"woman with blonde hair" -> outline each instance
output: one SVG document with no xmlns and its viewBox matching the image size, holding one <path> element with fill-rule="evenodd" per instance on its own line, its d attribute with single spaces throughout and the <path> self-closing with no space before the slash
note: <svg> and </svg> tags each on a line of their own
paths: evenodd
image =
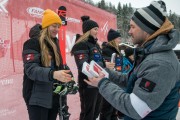
<svg viewBox="0 0 180 120">
<path fill-rule="evenodd" d="M 108 33 L 107 38 L 108 42 L 105 43 L 107 44 L 103 44 L 102 50 L 102 54 L 106 62 L 106 67 L 113 69 L 120 72 L 122 71 L 122 62 L 123 64 L 122 54 L 121 54 L 119 49 L 119 45 L 121 42 L 121 37 L 120 33 L 114 30 L 115 29 L 110 29 Z M 105 99 L 103 99 L 102 106 L 102 108 L 100 116 L 100 120 L 118 120 L 117 115 L 118 117 L 117 113 L 117 110 L 108 103 Z M 115 53 L 115 56 L 114 61 L 111 61 L 111 58 L 113 53 Z"/>
<path fill-rule="evenodd" d="M 112 29 L 110 29 L 107 36 L 108 43 L 107 41 L 105 45 L 103 45 L 102 49 L 102 53 L 104 58 L 106 62 L 106 67 L 113 69 L 115 69 L 117 71 L 121 72 L 122 70 L 121 65 L 122 67 L 122 55 L 119 48 L 119 44 L 121 43 L 121 37 L 120 33 Z M 116 54 L 115 57 L 114 61 L 111 61 L 111 57 L 114 52 Z"/>
<path fill-rule="evenodd" d="M 83 35 L 78 39 L 73 47 L 71 52 L 74 56 L 75 60 L 78 70 L 78 76 L 79 90 L 81 106 L 80 120 L 96 120 L 100 112 L 101 96 L 99 93 L 97 88 L 91 86 L 86 84 L 84 81 L 84 79 L 88 79 L 86 75 L 81 72 L 82 70 L 82 66 L 84 62 L 90 63 L 91 60 L 93 60 L 97 63 L 102 67 L 106 66 L 105 65 L 102 57 L 101 50 L 97 42 L 98 38 L 97 40 L 98 28 L 99 28 L 98 24 L 94 21 L 89 19 L 89 16 L 82 16 L 81 18 L 83 22 L 82 28 L 83 30 Z"/>
<path fill-rule="evenodd" d="M 61 55 L 59 49 L 58 40 L 56 36 L 62 23 L 60 18 L 59 17 L 56 13 L 49 9 L 48 9 L 44 11 L 42 20 L 42 24 L 40 34 L 35 36 L 37 37 L 32 37 L 24 43 L 22 57 L 23 55 L 24 70 L 23 93 L 23 97 L 25 101 L 27 108 L 30 120 L 56 120 L 56 119 L 58 113 L 59 105 L 59 95 L 53 93 L 53 85 L 56 83 L 68 82 L 72 80 L 72 76 L 68 74 L 71 70 L 63 70 L 63 68 L 62 63 L 63 63 Z M 65 101 L 65 99 L 62 100 Z"/>
</svg>

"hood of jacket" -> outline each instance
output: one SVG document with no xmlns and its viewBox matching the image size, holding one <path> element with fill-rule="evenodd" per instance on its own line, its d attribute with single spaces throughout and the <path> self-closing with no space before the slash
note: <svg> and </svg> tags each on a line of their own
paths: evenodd
<svg viewBox="0 0 180 120">
<path fill-rule="evenodd" d="M 163 51 L 172 50 L 177 45 L 180 40 L 180 34 L 178 30 L 173 29 L 174 27 L 171 22 L 167 19 L 166 19 L 165 23 L 162 25 L 160 29 L 153 34 L 148 38 L 143 46 L 146 50 L 145 49 L 145 54 L 148 53 L 154 53 Z M 150 47 L 147 49 L 146 49 L 149 45 Z"/>
<path fill-rule="evenodd" d="M 155 38 L 152 40 L 148 42 L 144 45 L 145 48 L 151 44 L 153 45 L 149 48 L 151 49 L 146 49 L 148 50 L 144 52 L 146 53 L 150 53 L 148 54 L 159 52 L 171 50 L 177 45 L 180 40 L 180 35 L 179 31 L 178 31 L 174 29 L 172 30 L 167 34 L 160 35 Z"/>
<path fill-rule="evenodd" d="M 38 24 L 34 25 L 30 30 L 29 35 L 30 38 L 35 38 L 39 37 L 40 33 L 40 32 L 42 29 L 40 24 Z"/>
</svg>

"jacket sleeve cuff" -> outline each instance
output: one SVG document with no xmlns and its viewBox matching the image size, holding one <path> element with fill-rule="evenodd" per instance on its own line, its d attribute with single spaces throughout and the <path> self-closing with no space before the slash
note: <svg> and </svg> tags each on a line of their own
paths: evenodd
<svg viewBox="0 0 180 120">
<path fill-rule="evenodd" d="M 50 70 L 49 75 L 49 80 L 52 81 L 54 80 L 53 76 L 54 72 L 54 70 Z"/>
<path fill-rule="evenodd" d="M 103 78 L 99 81 L 98 85 L 98 89 L 100 87 L 102 83 L 108 80 L 108 78 Z"/>
</svg>

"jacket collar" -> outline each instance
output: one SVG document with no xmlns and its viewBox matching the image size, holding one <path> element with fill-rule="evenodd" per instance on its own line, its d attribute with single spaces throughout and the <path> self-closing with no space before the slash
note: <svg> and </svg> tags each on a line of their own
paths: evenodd
<svg viewBox="0 0 180 120">
<path fill-rule="evenodd" d="M 88 39 L 88 41 L 94 44 L 96 44 L 98 39 L 96 37 L 96 39 L 92 36 L 90 35 Z"/>
<path fill-rule="evenodd" d="M 168 19 L 167 17 L 165 21 L 163 24 L 160 28 L 159 30 L 158 30 L 146 39 L 144 43 L 143 42 L 143 46 L 146 42 L 150 41 L 158 36 L 162 34 L 166 34 L 171 31 L 174 27 L 174 26 Z"/>
</svg>

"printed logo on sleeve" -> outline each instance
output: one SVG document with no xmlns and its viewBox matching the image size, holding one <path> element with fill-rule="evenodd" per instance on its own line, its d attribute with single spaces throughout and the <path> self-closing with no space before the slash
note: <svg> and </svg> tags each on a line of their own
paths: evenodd
<svg viewBox="0 0 180 120">
<path fill-rule="evenodd" d="M 25 57 L 26 62 L 27 61 L 31 61 L 34 60 L 34 54 L 27 54 Z"/>
<path fill-rule="evenodd" d="M 80 54 L 76 56 L 79 58 L 77 59 L 81 60 L 85 58 L 85 55 L 84 54 Z"/>
<path fill-rule="evenodd" d="M 96 49 L 94 49 L 93 52 L 96 53 L 99 51 Z"/>
<path fill-rule="evenodd" d="M 139 87 L 148 92 L 152 92 L 156 85 L 157 84 L 153 82 L 144 78 L 143 77 L 141 83 L 140 81 Z"/>
</svg>

